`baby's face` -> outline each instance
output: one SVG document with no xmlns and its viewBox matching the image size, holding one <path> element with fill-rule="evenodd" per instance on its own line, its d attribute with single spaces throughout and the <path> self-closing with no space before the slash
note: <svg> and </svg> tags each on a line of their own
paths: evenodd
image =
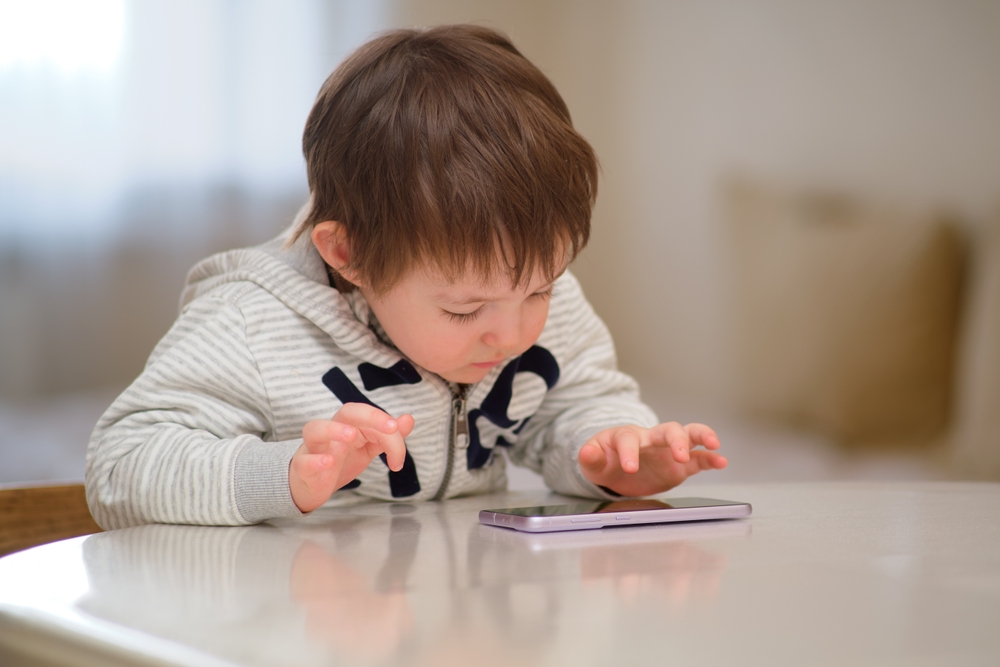
<svg viewBox="0 0 1000 667">
<path fill-rule="evenodd" d="M 538 270 L 523 287 L 512 288 L 506 279 L 485 284 L 477 276 L 451 281 L 436 272 L 417 270 L 409 274 L 386 294 L 376 298 L 362 286 L 362 292 L 390 339 L 414 363 L 452 382 L 470 384 L 482 380 L 491 369 L 505 360 L 520 355 L 533 345 L 543 330 L 548 314 L 552 283 Z"/>
</svg>

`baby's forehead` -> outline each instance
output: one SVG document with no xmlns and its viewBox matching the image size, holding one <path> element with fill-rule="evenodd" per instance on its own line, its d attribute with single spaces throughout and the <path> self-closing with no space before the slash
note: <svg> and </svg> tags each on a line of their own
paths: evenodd
<svg viewBox="0 0 1000 667">
<path fill-rule="evenodd" d="M 536 291 L 549 285 L 565 271 L 565 263 L 561 263 L 553 276 L 548 275 L 542 266 L 535 266 L 531 272 L 523 272 L 518 281 L 514 271 L 489 270 L 470 266 L 461 272 L 444 270 L 438 267 L 425 267 L 418 271 L 418 279 L 431 293 L 432 298 L 439 301 L 458 304 L 503 298 L 510 295 Z"/>
</svg>

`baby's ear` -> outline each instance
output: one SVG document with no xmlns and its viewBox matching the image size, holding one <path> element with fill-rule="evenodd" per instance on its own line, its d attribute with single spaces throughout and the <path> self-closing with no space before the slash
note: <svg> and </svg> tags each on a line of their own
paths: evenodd
<svg viewBox="0 0 1000 667">
<path fill-rule="evenodd" d="M 334 221 L 323 221 L 315 225 L 311 234 L 312 241 L 317 250 L 326 263 L 343 278 L 354 284 L 358 284 L 356 272 L 351 266 L 351 253 L 346 231 L 341 223 Z"/>
</svg>

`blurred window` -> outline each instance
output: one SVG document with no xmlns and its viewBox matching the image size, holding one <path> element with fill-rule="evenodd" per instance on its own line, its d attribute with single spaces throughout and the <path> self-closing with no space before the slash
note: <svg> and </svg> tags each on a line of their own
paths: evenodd
<svg viewBox="0 0 1000 667">
<path fill-rule="evenodd" d="M 238 191 L 259 198 L 304 195 L 306 186 L 300 139 L 305 118 L 322 81 L 344 55 L 381 26 L 382 4 L 308 0 L 143 0 L 0 0 L 0 191 L 0 244 L 107 242 L 129 227 L 132 234 L 147 211 L 136 211 L 138 202 L 167 200 L 185 210 L 219 190 Z M 155 234 L 186 232 L 183 214 L 168 230 L 160 228 Z"/>
</svg>

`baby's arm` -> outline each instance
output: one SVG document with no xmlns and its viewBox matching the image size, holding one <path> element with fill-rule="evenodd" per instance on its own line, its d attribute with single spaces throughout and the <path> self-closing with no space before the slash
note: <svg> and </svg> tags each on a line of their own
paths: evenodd
<svg viewBox="0 0 1000 667">
<path fill-rule="evenodd" d="M 247 344 L 244 318 L 239 308 L 224 298 L 203 297 L 190 305 L 154 351 L 142 374 L 115 402 L 97 424 L 88 448 L 86 477 L 88 501 L 97 522 L 107 529 L 152 522 L 221 525 L 252 524 L 272 517 L 300 515 L 290 495 L 287 468 L 302 440 L 274 441 L 270 404 L 254 357 Z"/>
</svg>

